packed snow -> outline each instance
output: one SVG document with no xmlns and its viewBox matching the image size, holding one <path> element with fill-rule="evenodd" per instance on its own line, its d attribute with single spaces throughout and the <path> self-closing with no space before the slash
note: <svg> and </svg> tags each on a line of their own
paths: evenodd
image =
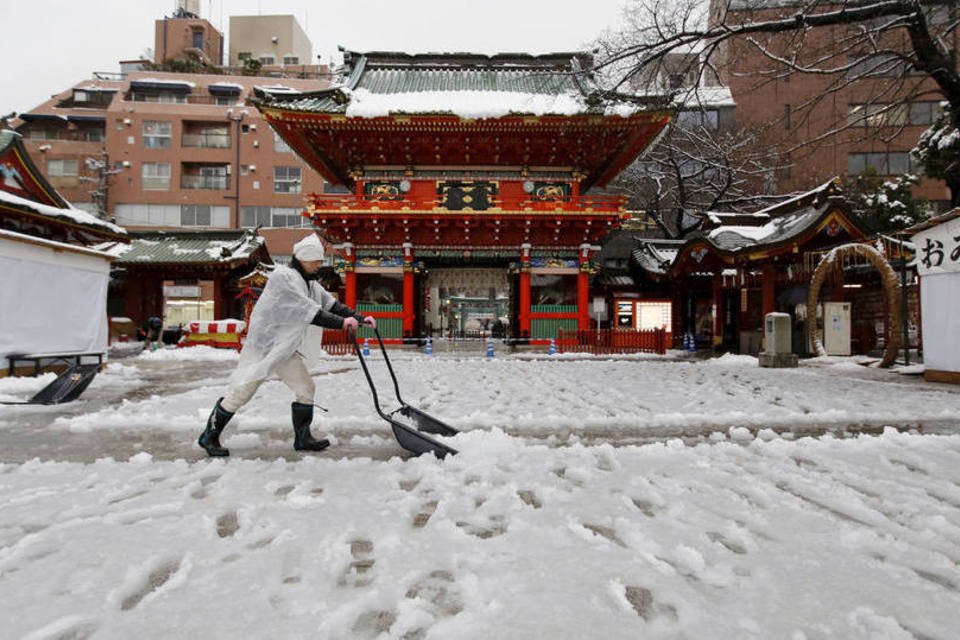
<svg viewBox="0 0 960 640">
<path fill-rule="evenodd" d="M 345 113 L 350 117 L 376 118 L 398 113 L 452 113 L 463 118 L 479 119 L 496 118 L 512 114 L 545 115 L 577 115 L 586 112 L 589 108 L 582 95 L 564 94 L 538 94 L 510 91 L 425 91 L 401 93 L 380 94 L 361 88 L 350 92 L 351 97 Z M 635 105 L 625 103 L 612 105 L 606 111 L 607 115 L 631 116 L 641 109 Z"/>
<path fill-rule="evenodd" d="M 289 422 L 290 391 L 270 380 L 228 427 L 224 441 L 234 454 L 228 459 L 207 459 L 194 441 L 213 401 L 223 393 L 237 353 L 206 348 L 159 350 L 109 364 L 80 401 L 59 407 L 0 406 L 0 636 L 31 639 L 161 637 L 461 638 L 954 638 L 960 617 L 960 389 L 844 358 L 818 358 L 796 369 L 763 369 L 748 355 L 697 361 L 680 356 L 603 357 L 447 353 L 438 344 L 436 356 L 396 351 L 393 358 L 404 399 L 463 431 L 445 441 L 461 453 L 443 460 L 405 455 L 374 411 L 369 390 L 354 357 L 325 357 L 313 368 L 318 389 L 314 433 L 329 434 L 335 445 L 322 454 L 295 454 Z M 0 380 L 0 400 L 25 399 L 53 377 Z M 386 409 L 397 406 L 381 354 L 374 349 L 369 362 Z M 37 457 L 17 456 L 24 443 L 36 443 Z"/>
</svg>

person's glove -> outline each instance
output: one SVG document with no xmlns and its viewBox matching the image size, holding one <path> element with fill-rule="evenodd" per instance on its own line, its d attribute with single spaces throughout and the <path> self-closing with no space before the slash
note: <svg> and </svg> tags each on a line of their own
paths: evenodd
<svg viewBox="0 0 960 640">
<path fill-rule="evenodd" d="M 353 317 L 344 317 L 342 324 L 342 329 L 356 331 L 358 327 L 358 320 Z"/>
<path fill-rule="evenodd" d="M 365 316 L 363 319 L 363 323 L 364 325 L 372 328 L 376 328 L 376 319 L 372 316 Z"/>
</svg>

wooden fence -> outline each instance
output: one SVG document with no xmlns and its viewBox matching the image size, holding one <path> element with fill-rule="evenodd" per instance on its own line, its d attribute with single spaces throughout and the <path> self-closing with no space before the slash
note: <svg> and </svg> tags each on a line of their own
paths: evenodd
<svg viewBox="0 0 960 640">
<path fill-rule="evenodd" d="M 662 329 L 636 331 L 631 329 L 606 329 L 596 330 L 566 331 L 561 328 L 558 332 L 556 343 L 557 351 L 561 353 L 590 353 L 596 355 L 634 353 L 642 352 L 664 354 L 667 347 L 666 332 Z"/>
</svg>

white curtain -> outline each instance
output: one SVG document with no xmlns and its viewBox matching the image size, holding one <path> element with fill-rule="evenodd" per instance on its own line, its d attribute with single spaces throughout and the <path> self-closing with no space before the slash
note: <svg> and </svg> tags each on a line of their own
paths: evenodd
<svg viewBox="0 0 960 640">
<path fill-rule="evenodd" d="M 106 304 L 110 262 L 104 254 L 78 253 L 67 245 L 27 239 L 17 234 L 3 233 L 0 237 L 0 359 L 12 354 L 106 353 L 108 331 L 106 313 Z"/>
</svg>

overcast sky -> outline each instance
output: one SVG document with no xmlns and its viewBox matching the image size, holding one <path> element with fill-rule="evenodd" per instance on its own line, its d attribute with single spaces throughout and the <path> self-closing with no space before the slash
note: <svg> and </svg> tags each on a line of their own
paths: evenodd
<svg viewBox="0 0 960 640">
<path fill-rule="evenodd" d="M 226 32 L 230 15 L 294 14 L 313 42 L 314 54 L 330 58 L 340 45 L 356 50 L 527 52 L 568 51 L 583 48 L 605 29 L 617 25 L 625 0 L 473 0 L 350 0 L 337 2 L 301 0 L 200 0 L 201 15 Z M 53 95 L 90 76 L 95 71 L 119 72 L 118 60 L 136 59 L 154 46 L 154 21 L 175 11 L 177 0 L 95 0 L 87 3 L 67 0 L 0 0 L 0 12 L 4 24 L 0 55 L 5 67 L 0 76 L 0 114 L 29 111 Z"/>
</svg>

